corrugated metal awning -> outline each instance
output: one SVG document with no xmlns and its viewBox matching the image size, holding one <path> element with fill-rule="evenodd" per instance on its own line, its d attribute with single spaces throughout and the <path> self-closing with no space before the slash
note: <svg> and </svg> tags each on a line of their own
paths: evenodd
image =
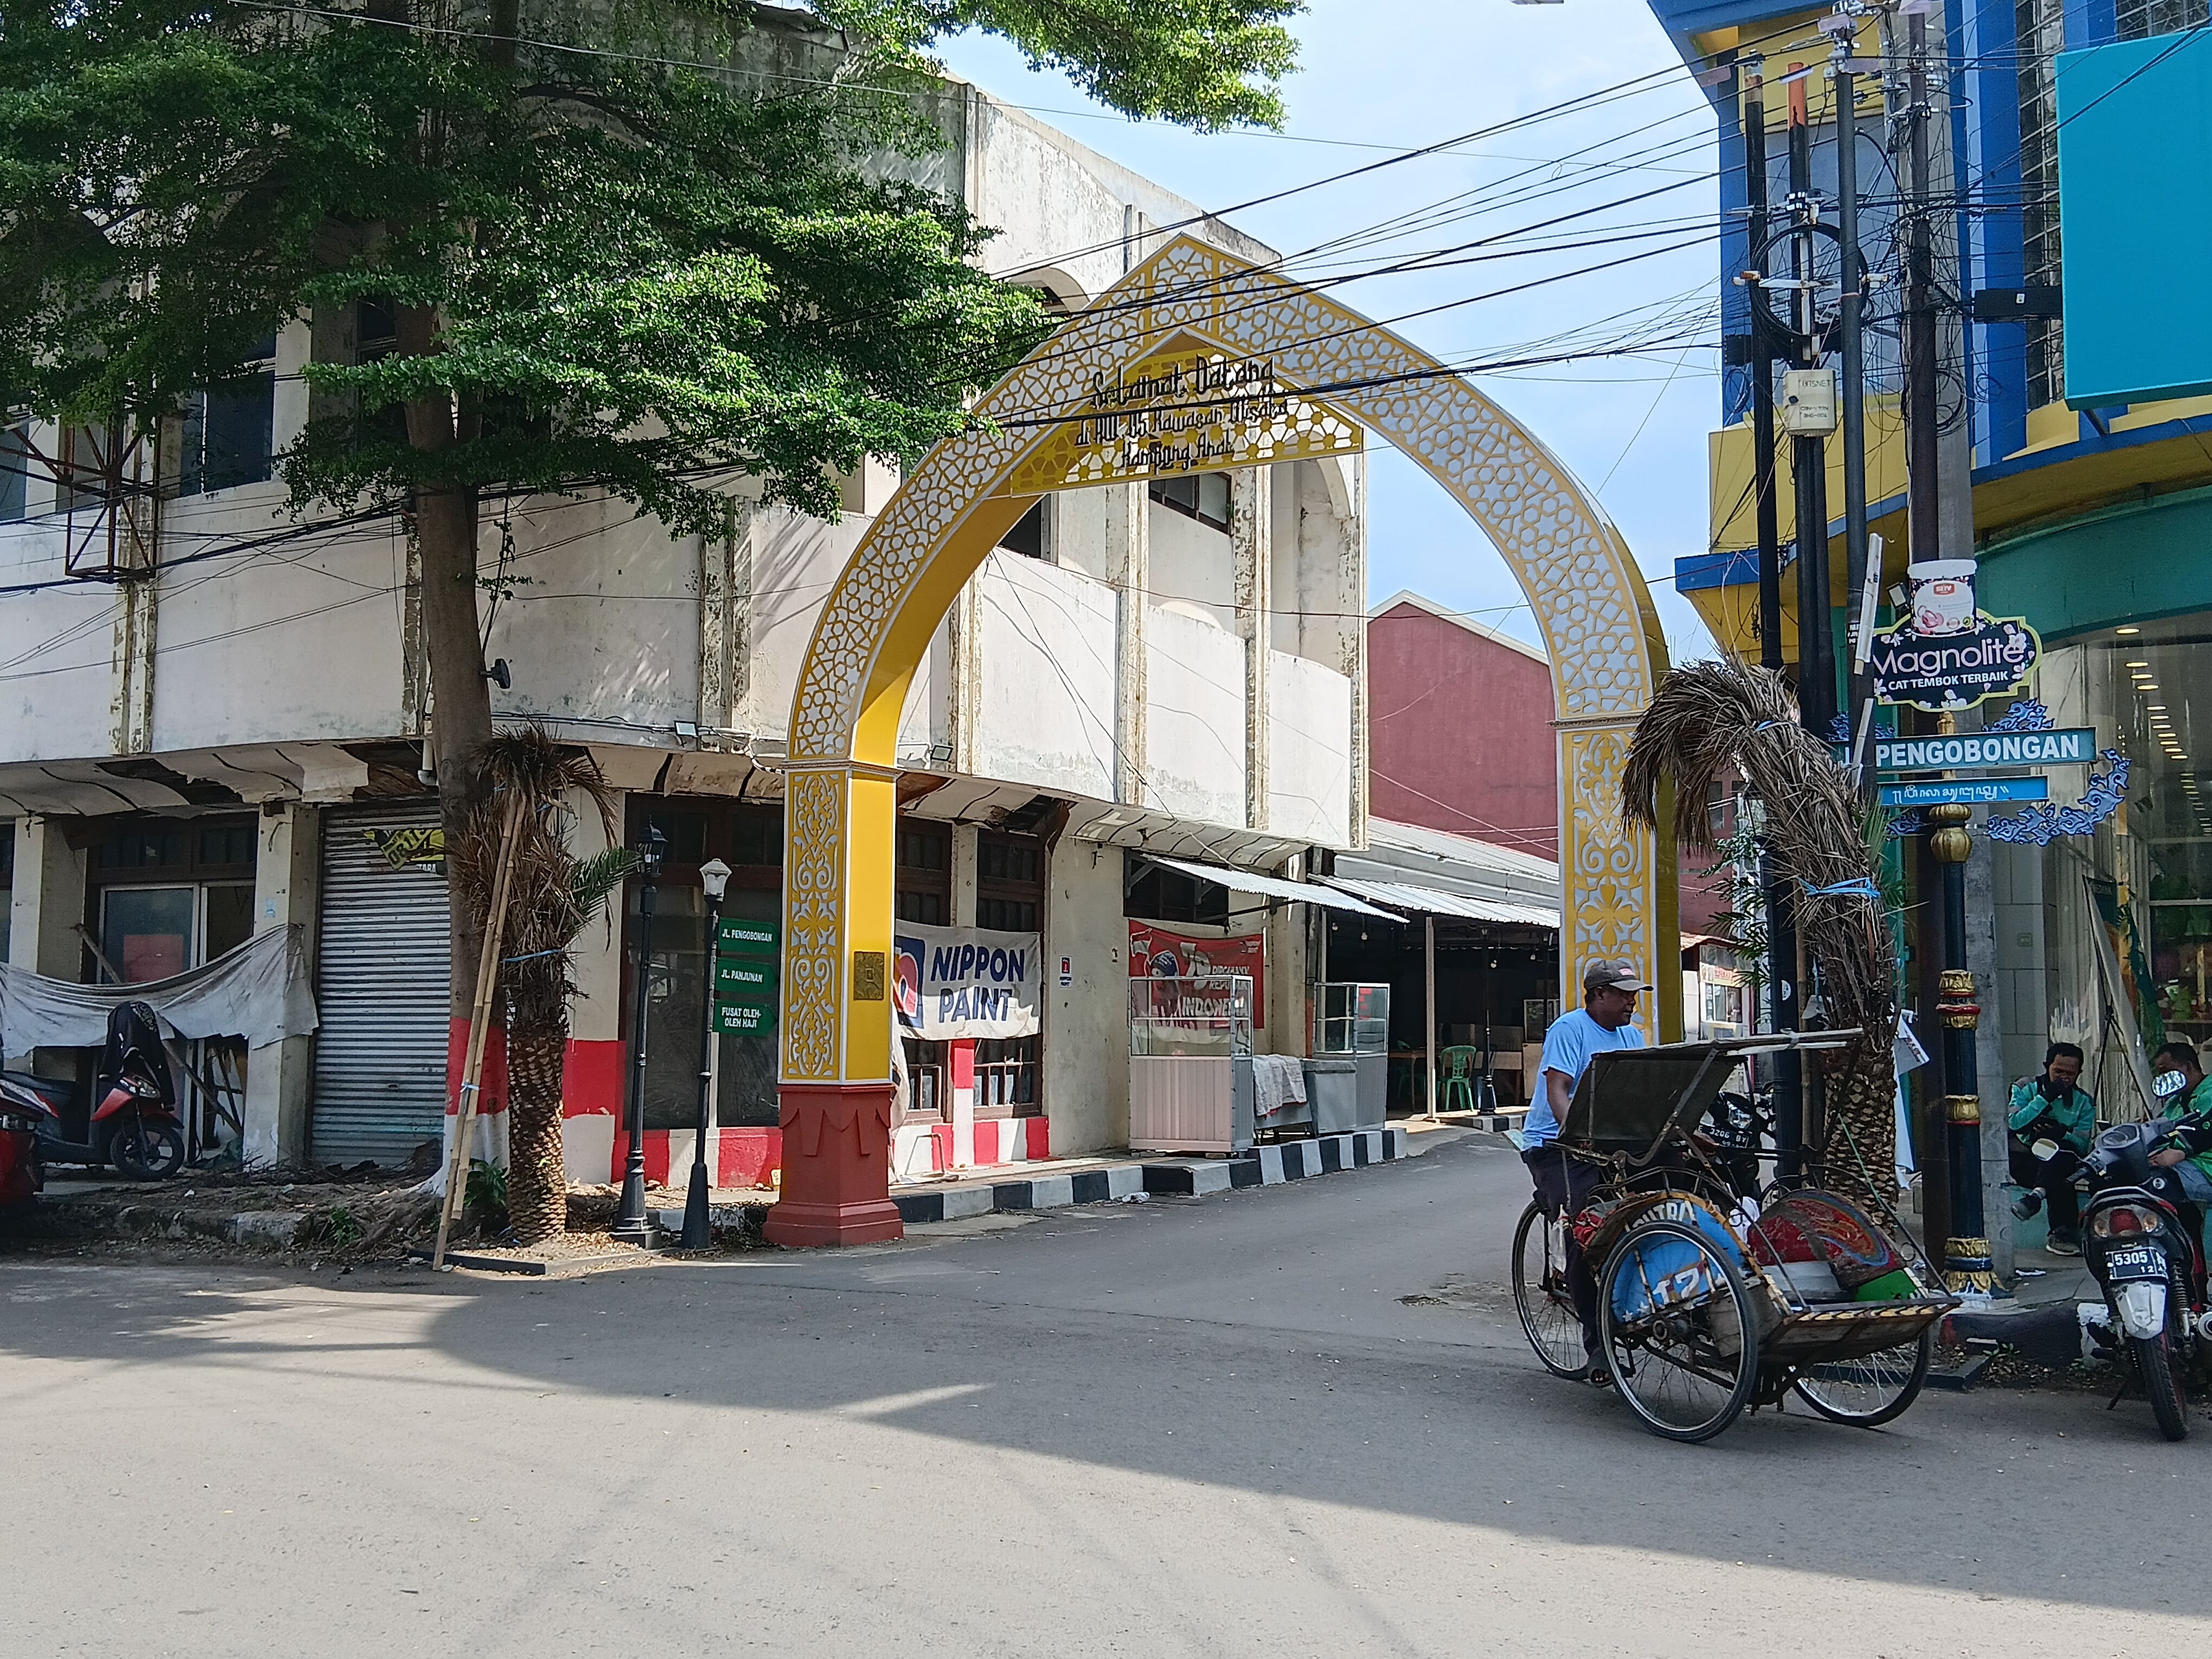
<svg viewBox="0 0 2212 1659">
<path fill-rule="evenodd" d="M 1146 860 L 1190 878 L 1212 882 L 1237 892 L 1322 906 L 1396 922 L 1404 919 L 1334 889 L 1237 869 L 1200 864 L 1146 853 Z"/>
<path fill-rule="evenodd" d="M 1376 902 L 1401 909 L 1487 922 L 1528 926 L 1558 931 L 1562 925 L 1559 911 L 1490 900 L 1410 884 L 1328 876 L 1328 883 Z"/>
</svg>

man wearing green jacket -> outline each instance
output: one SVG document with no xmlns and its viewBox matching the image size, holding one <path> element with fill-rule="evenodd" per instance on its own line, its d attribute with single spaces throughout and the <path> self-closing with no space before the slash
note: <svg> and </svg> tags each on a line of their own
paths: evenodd
<svg viewBox="0 0 2212 1659">
<path fill-rule="evenodd" d="M 2182 1143 L 2152 1155 L 2151 1164 L 2170 1170 L 2183 1199 L 2212 1210 L 2212 1079 L 2208 1079 L 2193 1043 L 2172 1040 L 2160 1048 L 2153 1062 L 2156 1073 L 2179 1073 L 2185 1086 L 2167 1098 L 2162 1109 L 2165 1118 L 2181 1121 L 2177 1133 Z"/>
<path fill-rule="evenodd" d="M 2077 1085 L 2085 1061 L 2081 1048 L 2063 1041 L 2050 1045 L 2041 1074 L 2014 1085 L 2008 1113 L 2010 1175 L 2014 1183 L 2027 1189 L 2014 1206 L 2014 1216 L 2025 1221 L 2047 1200 L 2050 1208 L 2049 1249 L 2054 1254 L 2080 1255 L 2079 1197 L 2073 1179 L 2090 1146 L 2096 1123 L 2094 1100 Z M 2059 1151 L 2049 1159 L 2038 1158 L 2032 1148 L 2039 1139 L 2057 1142 Z"/>
</svg>

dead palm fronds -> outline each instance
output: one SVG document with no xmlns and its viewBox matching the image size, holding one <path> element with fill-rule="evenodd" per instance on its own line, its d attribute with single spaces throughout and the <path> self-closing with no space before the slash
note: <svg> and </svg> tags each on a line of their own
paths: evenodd
<svg viewBox="0 0 2212 1659">
<path fill-rule="evenodd" d="M 496 733 L 477 757 L 490 791 L 448 854 L 448 876 L 485 926 L 507 805 L 519 795 L 526 805 L 515 847 L 505 924 L 500 945 L 496 1006 L 504 1009 L 507 1032 L 510 1223 L 520 1243 L 538 1243 L 565 1228 L 566 1187 L 562 1154 L 561 1107 L 574 942 L 627 876 L 631 856 L 616 845 L 580 860 L 569 850 L 570 796 L 597 813 L 608 842 L 616 842 L 614 798 L 597 765 L 586 754 L 564 750 L 535 724 Z"/>
<path fill-rule="evenodd" d="M 1729 765 L 1737 768 L 1762 805 L 1766 849 L 1794 901 L 1804 975 L 1826 1025 L 1864 1031 L 1829 1075 L 1824 1145 L 1810 1149 L 1827 1164 L 1830 1181 L 1887 1200 L 1876 1178 L 1894 1158 L 1893 1044 L 1898 1015 L 1889 938 L 1865 816 L 1847 775 L 1820 741 L 1800 726 L 1795 701 L 1780 677 L 1770 670 L 1717 659 L 1670 671 L 1638 726 L 1622 780 L 1622 809 L 1628 820 L 1657 830 L 1663 786 L 1673 781 L 1674 839 L 1693 852 L 1712 850 L 1711 827 L 1706 808 L 1709 787 Z"/>
</svg>

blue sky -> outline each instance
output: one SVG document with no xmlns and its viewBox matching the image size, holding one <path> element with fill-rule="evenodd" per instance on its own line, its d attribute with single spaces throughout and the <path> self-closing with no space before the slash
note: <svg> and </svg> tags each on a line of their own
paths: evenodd
<svg viewBox="0 0 2212 1659">
<path fill-rule="evenodd" d="M 1566 0 L 1560 5 L 1512 5 L 1505 0 L 1318 0 L 1297 24 L 1303 69 L 1287 85 L 1285 135 L 1200 135 L 1102 112 L 1060 76 L 1035 74 L 1001 41 L 966 37 L 942 53 L 951 70 L 1205 208 L 1220 208 L 1585 97 L 1591 106 L 1230 216 L 1236 224 L 1288 254 L 1357 234 L 1358 243 L 1292 268 L 1316 276 L 1448 247 L 1462 264 L 1355 283 L 1334 291 L 1353 307 L 1396 326 L 1447 362 L 1487 362 L 1553 349 L 1557 337 L 1655 344 L 1647 354 L 1477 375 L 1477 381 L 1596 491 L 1651 580 L 1675 660 L 1711 653 L 1707 633 L 1668 583 L 1675 558 L 1706 545 L 1706 434 L 1717 420 L 1717 352 L 1681 343 L 1717 340 L 1713 125 L 1705 103 L 1641 0 Z M 1528 640 L 1537 636 L 1516 583 L 1485 538 L 1443 493 L 1401 455 L 1375 454 L 1370 522 L 1370 598 L 1408 587 Z M 1557 278 L 1528 292 L 1467 301 L 1538 278 Z M 1419 211 L 1423 220 L 1378 230 L 1384 222 Z"/>
</svg>

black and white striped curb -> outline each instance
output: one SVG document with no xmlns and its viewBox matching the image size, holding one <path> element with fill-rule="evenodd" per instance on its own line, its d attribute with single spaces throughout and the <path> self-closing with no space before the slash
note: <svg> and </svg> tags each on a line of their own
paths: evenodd
<svg viewBox="0 0 2212 1659">
<path fill-rule="evenodd" d="M 1138 1195 L 1194 1195 L 1279 1183 L 1404 1158 L 1409 1155 L 1407 1130 L 1395 1125 L 1379 1131 L 1358 1132 L 1265 1146 L 1231 1158 L 1130 1163 L 1101 1169 L 893 1195 L 903 1222 L 921 1225 L 997 1212 L 1022 1212 L 1129 1199 Z"/>
</svg>

